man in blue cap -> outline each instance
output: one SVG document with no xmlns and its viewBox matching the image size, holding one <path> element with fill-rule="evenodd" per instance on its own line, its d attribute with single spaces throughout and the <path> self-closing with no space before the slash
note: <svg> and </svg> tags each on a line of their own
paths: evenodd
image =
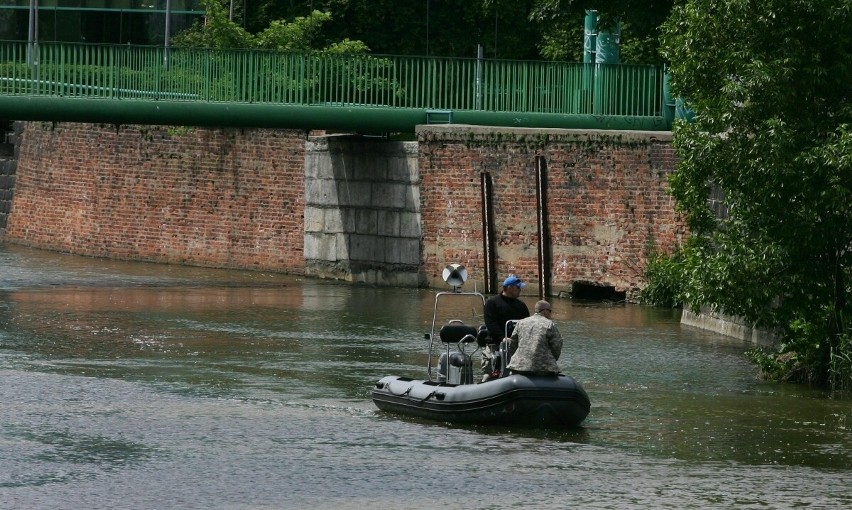
<svg viewBox="0 0 852 510">
<path fill-rule="evenodd" d="M 484 308 L 484 320 L 491 339 L 488 345 L 482 350 L 481 367 L 484 373 L 483 382 L 496 376 L 495 368 L 503 368 L 494 366 L 492 359 L 499 349 L 499 345 L 504 339 L 511 336 L 511 327 L 507 330 L 507 321 L 517 321 L 530 316 L 528 306 L 518 298 L 526 284 L 514 274 L 510 274 L 503 282 L 501 293 L 488 299 Z"/>
</svg>

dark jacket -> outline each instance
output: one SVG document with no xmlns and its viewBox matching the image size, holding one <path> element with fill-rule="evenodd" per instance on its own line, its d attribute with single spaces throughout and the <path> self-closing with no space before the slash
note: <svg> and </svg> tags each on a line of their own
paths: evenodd
<svg viewBox="0 0 852 510">
<path fill-rule="evenodd" d="M 520 320 L 530 316 L 529 310 L 526 304 L 519 299 L 507 297 L 501 294 L 488 298 L 484 308 L 484 315 L 485 323 L 491 337 L 490 344 L 499 344 L 506 335 L 506 322 L 509 320 Z M 508 334 L 511 335 L 511 329 Z"/>
</svg>

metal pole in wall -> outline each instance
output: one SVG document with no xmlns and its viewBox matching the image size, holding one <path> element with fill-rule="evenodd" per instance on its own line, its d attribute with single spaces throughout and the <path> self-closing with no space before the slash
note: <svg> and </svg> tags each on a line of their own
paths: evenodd
<svg viewBox="0 0 852 510">
<path fill-rule="evenodd" d="M 536 180 L 537 219 L 539 243 L 538 244 L 538 254 L 539 296 L 542 298 L 551 295 L 550 283 L 551 279 L 551 244 L 548 225 L 547 196 L 547 167 L 545 158 L 540 155 L 535 156 Z"/>
<path fill-rule="evenodd" d="M 494 242 L 493 225 L 493 206 L 492 202 L 493 192 L 493 187 L 490 173 L 486 172 L 481 172 L 481 204 L 483 224 L 483 247 L 485 292 L 489 294 L 496 293 L 497 282 L 496 279 L 496 263 Z"/>
</svg>

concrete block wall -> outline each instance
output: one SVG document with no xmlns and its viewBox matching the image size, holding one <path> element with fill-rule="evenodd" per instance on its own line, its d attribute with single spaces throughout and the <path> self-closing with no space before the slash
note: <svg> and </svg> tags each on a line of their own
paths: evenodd
<svg viewBox="0 0 852 510">
<path fill-rule="evenodd" d="M 304 149 L 306 134 L 300 131 L 180 128 L 27 122 L 20 145 L 14 201 L 5 234 L 7 242 L 84 255 L 179 264 L 288 272 L 300 275 L 303 271 Z"/>
<path fill-rule="evenodd" d="M 412 142 L 391 142 L 379 139 L 353 136 L 314 137 L 305 145 L 305 236 L 304 241 L 305 273 L 312 276 L 383 285 L 420 286 L 421 220 L 417 144 Z"/>
<path fill-rule="evenodd" d="M 17 160 L 20 135 L 23 129 L 23 123 L 19 122 L 14 122 L 0 131 L 0 240 L 4 237 L 8 217 L 11 210 L 14 194 L 16 179 Z"/>
</svg>

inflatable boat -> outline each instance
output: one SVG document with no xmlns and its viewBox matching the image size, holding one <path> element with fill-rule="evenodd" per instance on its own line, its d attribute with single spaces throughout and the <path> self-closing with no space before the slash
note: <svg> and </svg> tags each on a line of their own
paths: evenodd
<svg viewBox="0 0 852 510">
<path fill-rule="evenodd" d="M 372 391 L 372 401 L 382 411 L 426 419 L 462 424 L 509 425 L 546 428 L 578 426 L 588 415 L 590 408 L 589 398 L 582 386 L 573 378 L 566 375 L 538 376 L 510 373 L 505 368 L 509 360 L 507 345 L 503 345 L 496 356 L 498 376 L 486 382 L 474 382 L 473 371 L 474 359 L 478 359 L 482 348 L 491 342 L 485 326 L 473 327 L 456 318 L 439 327 L 436 323 L 440 301 L 455 297 L 480 298 L 484 307 L 485 297 L 477 292 L 462 292 L 460 288 L 468 275 L 460 264 L 450 264 L 444 271 L 444 280 L 453 287 L 452 292 L 437 292 L 433 311 L 432 330 L 426 337 L 430 340 L 426 379 L 419 379 L 397 376 L 387 376 L 378 381 Z M 440 347 L 436 348 L 436 339 L 440 341 Z"/>
</svg>

